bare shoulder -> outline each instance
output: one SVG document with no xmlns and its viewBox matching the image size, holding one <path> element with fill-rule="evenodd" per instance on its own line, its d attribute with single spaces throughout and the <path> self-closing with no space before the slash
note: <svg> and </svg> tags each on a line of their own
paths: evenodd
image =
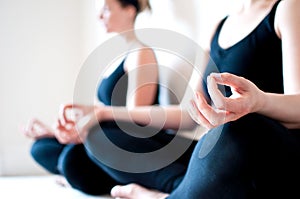
<svg viewBox="0 0 300 199">
<path fill-rule="evenodd" d="M 277 18 L 279 17 L 285 19 L 285 17 L 293 17 L 300 16 L 300 1 L 298 0 L 282 0 L 279 4 L 276 12 L 276 16 Z M 298 21 L 296 20 L 300 18 L 296 18 L 292 21 Z"/>
<path fill-rule="evenodd" d="M 294 29 L 298 29 L 299 31 L 300 25 L 299 21 L 300 15 L 300 1 L 298 0 L 282 0 L 279 4 L 276 12 L 275 19 L 275 28 L 281 38 L 282 33 L 287 30 Z"/>
<path fill-rule="evenodd" d="M 156 63 L 157 62 L 154 50 L 150 47 L 145 45 L 142 45 L 136 52 L 136 56 L 137 60 L 139 63 L 140 64 Z"/>
<path fill-rule="evenodd" d="M 141 45 L 137 47 L 128 54 L 125 64 L 125 67 L 129 70 L 131 70 L 138 67 L 147 66 L 157 66 L 157 61 L 156 56 L 154 50 L 150 47 L 145 45 Z"/>
<path fill-rule="evenodd" d="M 153 48 L 150 47 L 145 45 L 142 45 L 137 52 L 139 58 L 144 58 L 142 59 L 147 58 L 151 59 L 155 58 L 155 53 L 153 49 Z"/>
<path fill-rule="evenodd" d="M 279 7 L 280 7 L 289 8 L 287 9 L 295 8 L 295 7 L 299 9 L 300 2 L 298 1 L 300 0 L 281 0 L 280 4 L 279 2 Z"/>
</svg>

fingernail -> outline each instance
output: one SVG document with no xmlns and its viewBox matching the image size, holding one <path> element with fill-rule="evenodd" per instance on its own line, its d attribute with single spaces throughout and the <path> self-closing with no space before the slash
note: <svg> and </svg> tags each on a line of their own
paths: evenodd
<svg viewBox="0 0 300 199">
<path fill-rule="evenodd" d="M 221 73 L 211 73 L 211 74 L 215 79 L 222 80 Z"/>
</svg>

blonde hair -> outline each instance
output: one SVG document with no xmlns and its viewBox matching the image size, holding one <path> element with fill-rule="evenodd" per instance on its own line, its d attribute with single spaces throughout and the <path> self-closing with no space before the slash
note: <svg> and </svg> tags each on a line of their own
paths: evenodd
<svg viewBox="0 0 300 199">
<path fill-rule="evenodd" d="M 140 6 L 139 12 L 137 9 L 138 12 L 136 13 L 139 13 L 147 9 L 151 10 L 151 6 L 149 0 L 137 0 Z"/>
</svg>

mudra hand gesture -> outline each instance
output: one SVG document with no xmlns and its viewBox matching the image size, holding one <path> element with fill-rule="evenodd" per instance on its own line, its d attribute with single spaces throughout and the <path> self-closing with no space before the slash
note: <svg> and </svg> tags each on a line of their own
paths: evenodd
<svg viewBox="0 0 300 199">
<path fill-rule="evenodd" d="M 208 92 L 210 96 L 212 101 L 212 105 L 208 104 L 202 93 L 196 92 L 195 98 L 191 102 L 192 106 L 189 110 L 191 117 L 199 124 L 209 129 L 210 129 L 228 122 L 236 120 L 245 115 L 249 113 L 258 111 L 262 107 L 264 97 L 261 97 L 265 94 L 259 88 L 250 81 L 242 77 L 227 73 L 213 73 L 208 76 L 207 81 Z M 228 97 L 225 97 L 218 88 L 218 84 L 223 85 L 229 86 L 231 89 L 232 95 Z"/>
<path fill-rule="evenodd" d="M 59 117 L 56 124 L 55 131 L 55 135 L 57 139 L 58 139 L 60 143 L 68 144 L 69 143 L 76 143 L 76 144 L 84 142 L 90 128 L 97 123 L 98 119 L 97 121 L 94 111 L 95 107 L 94 106 L 90 106 L 74 104 L 65 104 L 60 106 Z"/>
</svg>

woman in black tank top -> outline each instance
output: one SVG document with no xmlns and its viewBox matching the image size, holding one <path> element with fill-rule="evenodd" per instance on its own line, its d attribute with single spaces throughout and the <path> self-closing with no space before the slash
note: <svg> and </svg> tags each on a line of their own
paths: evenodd
<svg viewBox="0 0 300 199">
<path fill-rule="evenodd" d="M 165 198 L 172 199 L 221 199 L 264 198 L 299 198 L 300 160 L 300 39 L 300 26 L 299 22 L 300 4 L 299 0 L 250 0 L 243 3 L 241 10 L 226 17 L 218 23 L 212 36 L 209 50 L 211 59 L 205 70 L 205 81 L 197 84 L 203 85 L 203 92 L 197 91 L 196 97 L 192 102 L 192 108 L 189 115 L 199 124 L 207 127 L 208 131 L 199 141 L 193 153 L 185 174 L 175 177 L 179 181 L 178 186 L 166 193 L 162 193 L 163 188 L 159 187 L 154 191 L 135 184 L 114 187 L 111 194 L 115 197 L 131 199 Z M 218 84 L 225 85 L 225 90 L 219 89 Z M 217 70 L 211 66 L 217 66 Z"/>
<path fill-rule="evenodd" d="M 101 82 L 98 88 L 97 97 L 102 104 L 109 106 L 124 106 L 131 108 L 138 106 L 154 105 L 158 103 L 158 72 L 157 61 L 153 50 L 138 40 L 135 34 L 134 28 L 137 15 L 146 9 L 150 9 L 150 3 L 146 0 L 105 0 L 104 5 L 99 17 L 102 21 L 108 33 L 118 33 L 130 49 L 128 53 L 121 59 L 120 63 L 114 63 L 116 67 L 113 70 L 104 72 L 105 77 L 101 79 Z M 62 175 L 72 187 L 86 193 L 95 195 L 104 194 L 108 194 L 113 186 L 120 182 L 115 180 L 100 167 L 91 160 L 81 139 L 76 131 L 65 133 L 64 125 L 58 124 L 58 129 L 52 129 L 35 118 L 29 125 L 24 133 L 35 140 L 31 149 L 31 153 L 35 161 L 49 172 L 55 174 Z M 105 132 L 109 134 L 111 139 L 116 139 L 116 145 L 124 145 L 129 138 L 121 135 L 125 133 L 113 122 L 108 122 L 102 125 Z M 91 106 L 75 105 L 80 111 L 90 110 L 93 113 Z M 67 109 L 74 104 L 69 104 L 62 108 Z M 139 147 L 144 148 L 142 144 L 133 147 Z M 107 66 L 98 66 L 102 68 Z"/>
</svg>

